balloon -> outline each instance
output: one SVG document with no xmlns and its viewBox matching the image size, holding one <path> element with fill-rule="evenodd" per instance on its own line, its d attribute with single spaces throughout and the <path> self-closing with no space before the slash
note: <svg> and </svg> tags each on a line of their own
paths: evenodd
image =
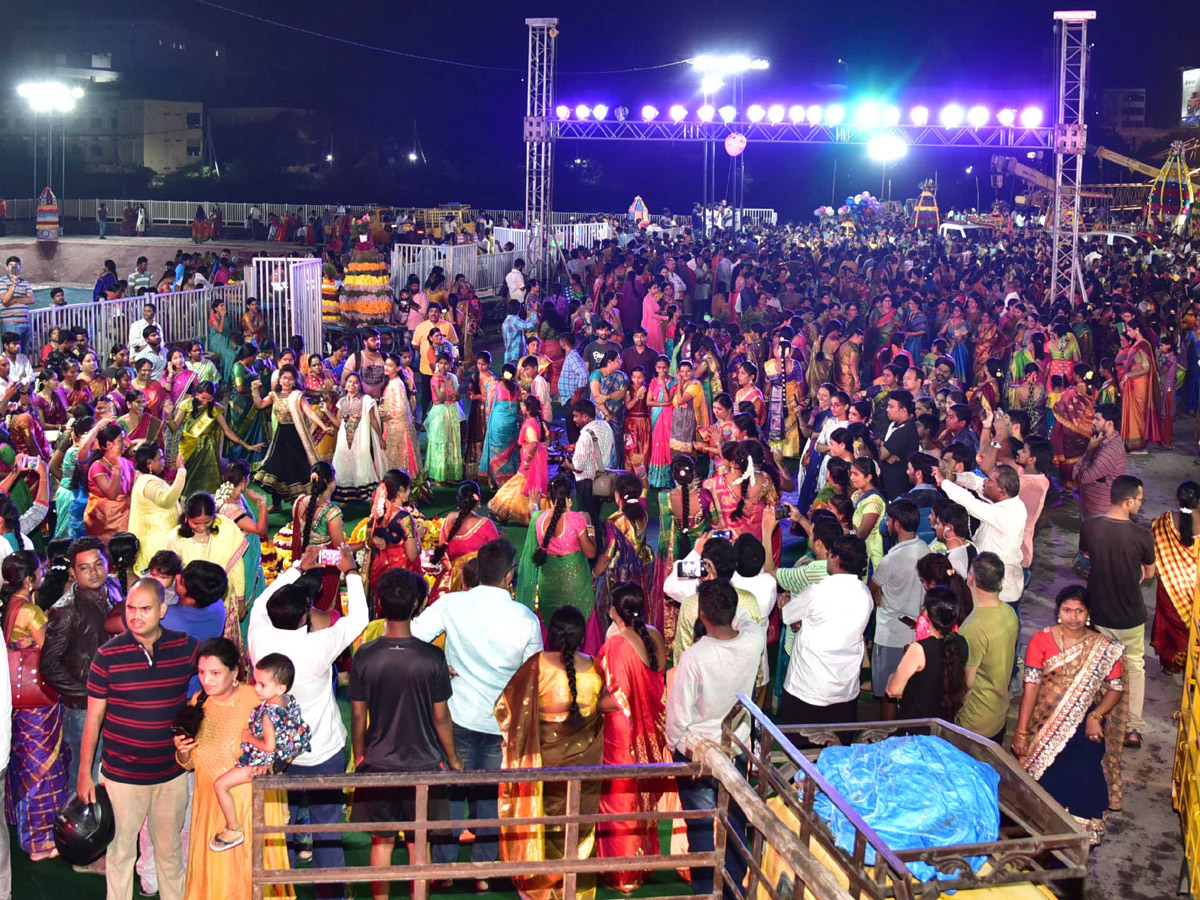
<svg viewBox="0 0 1200 900">
<path fill-rule="evenodd" d="M 747 144 L 747 138 L 743 134 L 735 132 L 727 136 L 725 140 L 725 148 L 728 155 L 732 157 L 737 157 L 743 152 Z"/>
<path fill-rule="evenodd" d="M 849 213 L 849 209 L 848 206 L 843 206 L 837 211 L 841 215 L 845 215 Z"/>
</svg>

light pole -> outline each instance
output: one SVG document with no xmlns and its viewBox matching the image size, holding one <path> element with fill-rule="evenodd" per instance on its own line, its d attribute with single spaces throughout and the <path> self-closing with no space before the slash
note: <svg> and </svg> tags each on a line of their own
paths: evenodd
<svg viewBox="0 0 1200 900">
<path fill-rule="evenodd" d="M 47 113 L 47 186 L 51 186 L 53 172 L 52 161 L 53 113 L 62 114 L 62 182 L 61 189 L 65 193 L 66 156 L 65 137 L 66 114 L 73 110 L 78 100 L 85 96 L 81 87 L 71 87 L 59 82 L 26 82 L 19 85 L 17 89 L 18 95 L 27 101 L 33 114 L 34 198 L 38 196 L 40 192 L 37 187 L 37 118 L 40 113 Z"/>
</svg>

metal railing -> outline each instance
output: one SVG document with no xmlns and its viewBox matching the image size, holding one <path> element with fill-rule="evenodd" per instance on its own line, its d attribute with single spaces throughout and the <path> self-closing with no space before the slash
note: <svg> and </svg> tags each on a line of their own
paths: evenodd
<svg viewBox="0 0 1200 900">
<path fill-rule="evenodd" d="M 255 257 L 249 273 L 249 296 L 258 297 L 268 333 L 281 348 L 293 334 L 301 336 L 309 352 L 320 352 L 323 345 L 323 327 L 321 317 L 321 293 L 322 265 L 320 259 Z"/>
<path fill-rule="evenodd" d="M 267 886 L 327 883 L 409 882 L 414 900 L 427 900 L 431 881 L 460 878 L 483 880 L 533 875 L 561 875 L 563 900 L 577 900 L 579 876 L 627 870 L 668 872 L 680 868 L 713 868 L 712 900 L 719 900 L 727 892 L 739 900 L 852 900 L 852 896 L 808 848 L 756 794 L 746 777 L 727 756 L 731 746 L 728 726 L 721 746 L 713 743 L 697 751 L 697 762 L 450 772 L 257 777 L 252 781 L 251 875 L 252 897 L 261 900 Z M 415 794 L 413 821 L 292 825 L 265 825 L 266 791 L 411 787 Z M 304 833 L 359 833 L 403 831 L 414 847 L 407 865 L 269 870 L 265 868 L 265 836 Z M 526 818 L 430 820 L 430 792 L 451 787 L 528 783 L 565 784 L 565 813 Z M 538 826 L 563 832 L 562 858 L 536 861 L 430 863 L 427 843 L 432 831 Z M 580 858 L 581 826 L 636 821 L 657 823 L 670 820 L 711 821 L 716 829 L 712 852 Z M 684 811 L 659 808 L 635 813 L 583 813 L 581 801 L 583 784 L 614 779 L 658 782 L 706 775 L 716 780 L 717 796 L 715 809 Z M 794 875 L 785 882 L 772 883 L 756 861 L 769 846 Z M 739 883 L 727 870 L 728 851 L 741 856 L 748 866 L 748 882 Z M 746 821 L 749 833 L 740 833 L 729 804 L 736 804 Z M 689 900 L 696 895 L 689 891 L 655 900 Z M 766 758 L 751 758 L 755 766 L 767 765 Z"/>
</svg>

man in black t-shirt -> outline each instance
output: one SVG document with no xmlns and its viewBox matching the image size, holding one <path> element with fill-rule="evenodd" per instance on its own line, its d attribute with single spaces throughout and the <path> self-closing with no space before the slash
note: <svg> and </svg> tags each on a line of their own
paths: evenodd
<svg viewBox="0 0 1200 900">
<path fill-rule="evenodd" d="M 597 371 L 603 363 L 604 357 L 608 350 L 614 350 L 619 356 L 622 349 L 620 345 L 610 339 L 611 335 L 611 326 L 607 321 L 599 320 L 594 324 L 595 338 L 584 349 L 583 358 L 590 372 Z"/>
<path fill-rule="evenodd" d="M 1122 643 L 1127 648 L 1122 664 L 1126 676 L 1129 710 L 1125 746 L 1140 747 L 1145 693 L 1145 677 L 1144 666 L 1146 609 L 1140 584 L 1155 577 L 1155 549 L 1151 531 L 1130 520 L 1141 508 L 1144 498 L 1143 482 L 1134 476 L 1120 475 L 1113 479 L 1110 491 L 1111 505 L 1109 513 L 1084 519 L 1080 533 L 1080 551 L 1090 558 L 1090 566 L 1086 589 L 1091 622 L 1101 633 Z"/>
<path fill-rule="evenodd" d="M 907 472 L 908 460 L 921 447 L 913 417 L 915 413 L 915 403 L 911 394 L 904 390 L 894 390 L 887 398 L 887 416 L 889 423 L 880 445 L 880 470 L 882 491 L 889 502 L 909 490 L 909 481 Z"/>
<path fill-rule="evenodd" d="M 350 684 L 352 748 L 357 772 L 423 772 L 465 768 L 455 752 L 452 722 L 447 703 L 452 693 L 449 669 L 442 650 L 411 635 L 410 618 L 426 597 L 427 585 L 422 578 L 404 569 L 391 569 L 380 578 L 376 594 L 386 623 L 383 636 L 363 646 L 355 655 Z M 357 789 L 351 820 L 355 822 L 411 821 L 415 819 L 415 788 Z M 395 830 L 372 834 L 370 866 L 390 866 L 396 838 Z M 445 793 L 430 790 L 428 820 L 446 819 L 449 808 Z M 388 882 L 372 882 L 373 898 L 387 900 L 389 888 Z M 414 858 L 415 847 L 410 839 L 408 845 L 409 859 Z"/>
</svg>

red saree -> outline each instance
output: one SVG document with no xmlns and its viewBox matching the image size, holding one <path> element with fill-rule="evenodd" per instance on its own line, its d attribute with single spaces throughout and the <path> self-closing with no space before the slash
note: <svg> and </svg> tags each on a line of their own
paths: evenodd
<svg viewBox="0 0 1200 900">
<path fill-rule="evenodd" d="M 1161 419 L 1159 407 L 1162 394 L 1153 349 L 1148 342 L 1143 339 L 1136 344 L 1127 359 L 1127 371 L 1139 366 L 1147 369 L 1145 374 L 1129 377 L 1123 383 L 1120 399 L 1122 411 L 1121 433 L 1129 451 L 1143 451 L 1150 442 L 1162 441 Z"/>
<path fill-rule="evenodd" d="M 605 715 L 603 761 L 605 765 L 628 765 L 669 762 L 672 758 L 665 741 L 665 683 L 663 674 L 653 671 L 643 662 L 627 639 L 619 634 L 606 640 L 596 659 L 610 693 L 620 706 L 620 711 Z M 658 855 L 660 851 L 656 821 L 628 820 L 601 823 L 597 829 L 599 859 Z M 657 808 L 668 784 L 645 781 L 639 786 L 637 779 L 612 779 L 604 782 L 599 807 L 600 814 L 618 813 L 629 814 L 649 812 Z M 641 886 L 646 872 L 640 870 L 604 872 L 600 878 L 605 885 L 619 891 L 630 892 Z"/>
<path fill-rule="evenodd" d="M 1084 455 L 1093 432 L 1094 401 L 1079 392 L 1077 386 L 1072 386 L 1065 391 L 1053 407 L 1055 422 L 1051 430 L 1050 438 L 1053 449 L 1053 461 L 1058 467 L 1063 486 L 1067 488 L 1074 487 L 1073 474 L 1074 466 Z"/>
</svg>

